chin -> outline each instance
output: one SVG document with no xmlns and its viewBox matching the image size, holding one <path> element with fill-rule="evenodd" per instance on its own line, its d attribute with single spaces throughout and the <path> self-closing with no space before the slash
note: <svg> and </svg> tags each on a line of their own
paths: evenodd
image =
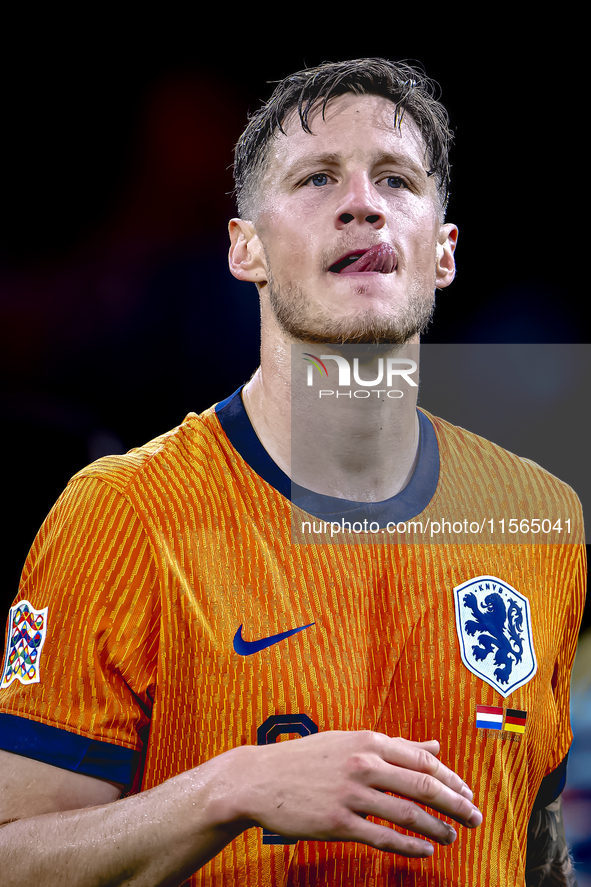
<svg viewBox="0 0 591 887">
<path fill-rule="evenodd" d="M 276 316 L 283 331 L 291 338 L 298 342 L 311 344 L 356 345 L 404 345 L 417 340 L 427 330 L 433 312 L 423 317 L 386 318 L 365 313 L 360 317 L 338 319 L 332 318 L 324 323 L 306 323 L 302 317 L 292 318 Z"/>
<path fill-rule="evenodd" d="M 417 340 L 426 330 L 432 319 L 435 303 L 435 288 L 429 290 L 423 285 L 410 294 L 404 307 L 389 312 L 383 306 L 371 308 L 367 301 L 364 307 L 341 317 L 337 316 L 335 310 L 329 309 L 308 297 L 301 287 L 293 284 L 284 288 L 271 279 L 269 287 L 270 307 L 279 326 L 292 340 L 306 344 L 349 345 L 404 345 Z M 359 287 L 365 290 L 367 285 L 360 282 Z"/>
<path fill-rule="evenodd" d="M 405 310 L 392 315 L 386 315 L 382 312 L 370 311 L 366 309 L 353 315 L 339 318 L 323 309 L 309 310 L 309 305 L 298 304 L 298 300 L 282 301 L 272 304 L 275 318 L 281 329 L 292 339 L 300 343 L 341 345 L 348 344 L 377 345 L 404 345 L 418 340 L 428 327 L 433 315 L 434 297 L 429 302 L 421 300 L 407 306 Z"/>
</svg>

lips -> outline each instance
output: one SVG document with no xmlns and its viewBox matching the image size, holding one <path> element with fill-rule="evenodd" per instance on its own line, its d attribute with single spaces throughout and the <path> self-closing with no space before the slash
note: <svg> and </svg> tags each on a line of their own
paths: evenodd
<svg viewBox="0 0 591 887">
<path fill-rule="evenodd" d="M 369 272 L 378 273 L 390 273 L 395 270 L 397 263 L 396 256 L 391 246 L 385 243 L 381 243 L 366 249 L 352 250 L 339 258 L 334 264 L 330 266 L 329 271 L 333 273 L 345 274 Z"/>
</svg>

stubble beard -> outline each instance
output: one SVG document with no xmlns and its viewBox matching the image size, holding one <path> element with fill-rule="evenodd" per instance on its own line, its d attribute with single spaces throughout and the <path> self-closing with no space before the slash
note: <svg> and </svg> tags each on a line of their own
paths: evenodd
<svg viewBox="0 0 591 887">
<path fill-rule="evenodd" d="M 435 304 L 435 287 L 426 292 L 425 283 L 413 285 L 405 307 L 391 313 L 375 310 L 365 309 L 347 317 L 335 317 L 310 299 L 300 286 L 292 283 L 282 288 L 270 273 L 268 282 L 270 305 L 277 322 L 282 330 L 295 341 L 312 344 L 342 345 L 347 344 L 384 345 L 404 345 L 424 333 L 432 320 Z"/>
</svg>

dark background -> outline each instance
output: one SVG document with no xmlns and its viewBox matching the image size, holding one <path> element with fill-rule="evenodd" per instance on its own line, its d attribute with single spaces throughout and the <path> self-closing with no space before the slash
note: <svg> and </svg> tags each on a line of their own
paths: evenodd
<svg viewBox="0 0 591 887">
<path fill-rule="evenodd" d="M 448 219 L 460 227 L 457 281 L 441 295 L 427 343 L 578 343 L 590 341 L 584 311 L 588 179 L 582 147 L 578 53 L 571 39 L 576 22 L 518 25 L 504 13 L 464 23 L 456 35 L 441 9 L 434 20 L 426 9 L 406 27 L 382 10 L 361 11 L 335 36 L 335 11 L 324 15 L 287 12 L 280 25 L 254 11 L 229 9 L 218 22 L 167 17 L 124 22 L 86 14 L 86 19 L 4 22 L 1 97 L 2 131 L 0 273 L 0 413 L 3 468 L 2 603 L 5 612 L 16 593 L 21 567 L 38 527 L 72 474 L 97 457 L 140 445 L 231 393 L 250 376 L 258 361 L 258 310 L 255 287 L 235 282 L 227 268 L 227 219 L 236 213 L 232 198 L 231 153 L 249 112 L 270 95 L 273 81 L 307 65 L 368 55 L 420 61 L 440 86 L 456 133 Z"/>
</svg>

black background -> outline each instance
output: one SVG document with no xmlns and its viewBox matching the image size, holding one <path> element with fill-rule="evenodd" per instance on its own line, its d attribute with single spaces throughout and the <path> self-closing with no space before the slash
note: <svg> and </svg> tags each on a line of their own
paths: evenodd
<svg viewBox="0 0 591 887">
<path fill-rule="evenodd" d="M 457 280 L 441 296 L 426 342 L 587 342 L 588 177 L 585 154 L 586 88 L 576 37 L 577 21 L 515 22 L 508 10 L 459 22 L 441 6 L 436 13 L 424 8 L 404 23 L 397 14 L 379 9 L 321 14 L 291 9 L 278 12 L 281 24 L 257 10 L 227 8 L 217 21 L 173 15 L 124 21 L 98 10 L 73 17 L 4 21 L 1 90 L 2 129 L 0 275 L 0 411 L 3 474 L 2 603 L 5 611 L 16 593 L 22 562 L 41 522 L 71 475 L 96 457 L 142 444 L 235 390 L 255 369 L 258 359 L 258 310 L 255 287 L 235 282 L 227 269 L 227 219 L 236 213 L 232 200 L 231 153 L 249 112 L 270 96 L 272 81 L 319 62 L 372 55 L 419 61 L 439 84 L 456 134 L 448 219 L 460 227 Z"/>
</svg>

